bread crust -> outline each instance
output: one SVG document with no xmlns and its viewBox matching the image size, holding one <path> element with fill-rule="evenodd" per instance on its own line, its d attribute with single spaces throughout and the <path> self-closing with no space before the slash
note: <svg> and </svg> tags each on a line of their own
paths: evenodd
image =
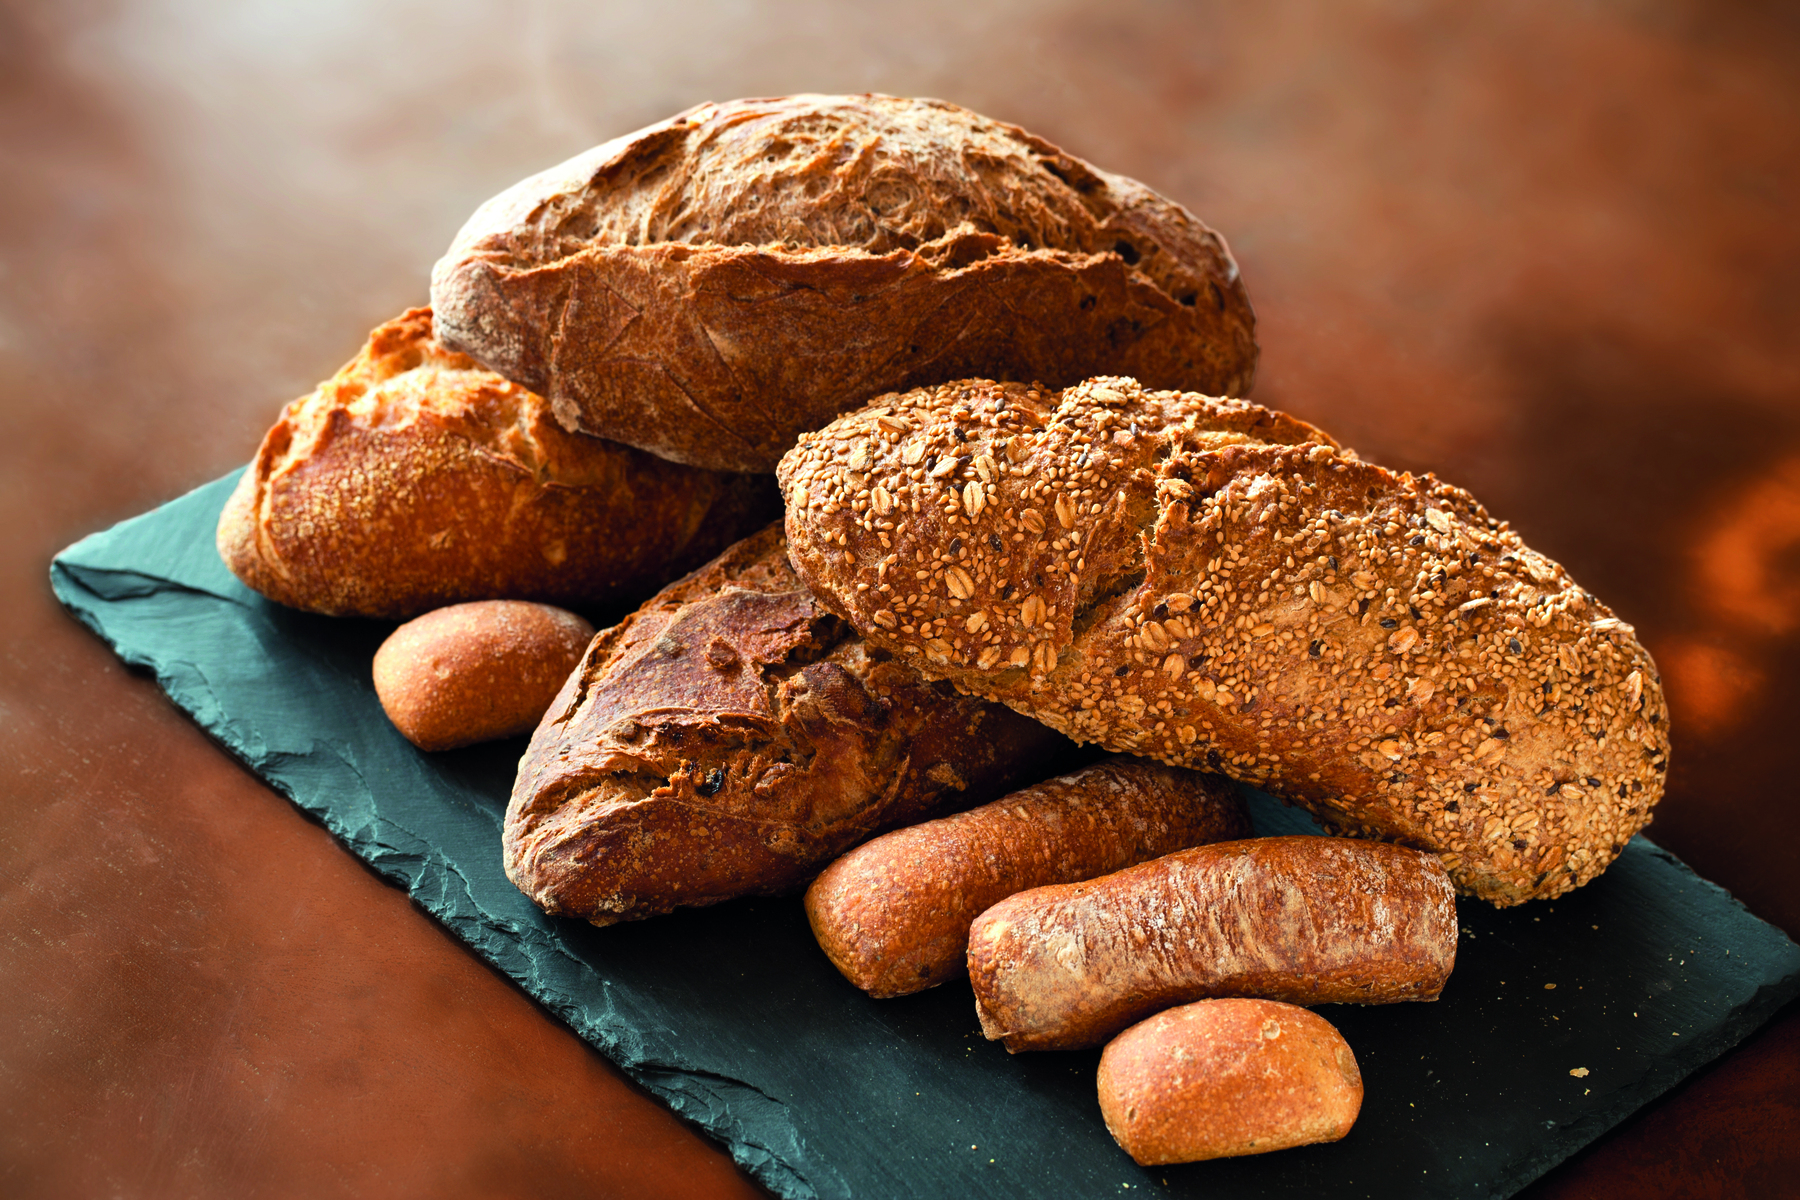
<svg viewBox="0 0 1800 1200">
<path fill-rule="evenodd" d="M 1560 894 L 1597 876 L 1650 817 L 1668 767 L 1666 710 L 1655 665 L 1626 623 L 1458 487 L 1364 463 L 1312 426 L 1250 404 L 1146 390 L 1132 380 L 1100 378 L 1061 393 L 974 380 L 885 397 L 803 439 L 780 465 L 793 563 L 818 596 L 868 637 L 964 690 L 1006 703 L 1083 741 L 1245 780 L 1311 810 L 1336 832 L 1388 839 L 1441 854 L 1459 888 L 1501 905 Z"/>
<path fill-rule="evenodd" d="M 421 750 L 439 751 L 532 732 L 591 641 L 595 627 L 577 615 L 552 606 L 519 601 L 495 600 L 445 606 L 399 626 L 377 649 L 372 665 L 373 684 L 385 712 L 401 734 Z"/>
<path fill-rule="evenodd" d="M 404 619 L 446 604 L 496 598 L 539 600 L 578 607 L 629 601 L 698 564 L 778 513 L 778 502 L 764 480 L 684 468 L 620 444 L 566 432 L 555 421 L 545 400 L 434 341 L 430 309 L 416 308 L 376 328 L 358 356 L 312 393 L 286 406 L 222 512 L 217 541 L 224 562 L 245 584 L 284 605 L 328 614 Z"/>
<path fill-rule="evenodd" d="M 1096 1079 L 1102 1115 L 1115 1140 L 1142 1166 L 1255 1154 L 1343 1138 L 1355 1123 L 1363 1096 L 1362 1078 L 1352 1050 L 1338 1031 L 1322 1017 L 1300 1007 L 1258 999 L 1214 999 L 1167 1010 L 1121 1033 L 1103 1051 Z"/>
<path fill-rule="evenodd" d="M 874 833 L 998 795 L 1067 741 L 1002 706 L 959 695 L 864 643 L 812 599 L 789 568 L 779 526 L 774 524 L 658 594 L 618 625 L 600 632 L 543 719 L 521 764 L 502 831 L 508 877 L 547 912 L 607 924 L 744 895 L 795 892 L 827 861 Z"/>
<path fill-rule="evenodd" d="M 1432 855 L 1382 843 L 1318 837 L 1279 837 L 1219 843 L 1185 850 L 1087 882 L 1042 887 L 1014 895 L 980 914 L 969 931 L 968 966 L 983 1032 L 1012 1051 L 1066 1049 L 1099 1044 L 1145 1016 L 1180 1003 L 1217 996 L 1251 996 L 1297 1004 L 1435 1001 L 1454 966 L 1457 936 L 1454 890 L 1440 863 Z"/>
<path fill-rule="evenodd" d="M 1248 837 L 1251 823 L 1236 788 L 1222 778 L 1116 755 L 1066 775 L 1023 788 L 996 801 L 962 813 L 896 830 L 859 846 L 827 867 L 806 891 L 805 906 L 814 933 L 828 957 L 853 984 L 880 999 L 913 993 L 965 974 L 969 925 L 978 914 L 1007 896 L 1037 886 L 1088 879 L 1200 843 Z"/>
<path fill-rule="evenodd" d="M 801 95 L 704 105 L 602 145 L 518 184 L 480 207 L 433 270 L 432 295 L 441 340 L 550 398 L 565 426 L 632 444 L 673 460 L 721 470 L 768 471 L 799 434 L 885 391 L 973 375 L 1072 383 L 1095 372 L 1124 372 L 1160 384 L 1238 395 L 1250 390 L 1257 353 L 1252 310 L 1225 241 L 1180 206 L 1132 180 L 1106 173 L 1019 129 L 944 102 L 873 95 Z"/>
</svg>

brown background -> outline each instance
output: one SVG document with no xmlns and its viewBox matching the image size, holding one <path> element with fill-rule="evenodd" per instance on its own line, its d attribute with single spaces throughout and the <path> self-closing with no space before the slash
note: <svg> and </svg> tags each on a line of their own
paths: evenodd
<svg viewBox="0 0 1800 1200">
<path fill-rule="evenodd" d="M 1800 638 L 1800 31 L 1792 5 L 1634 0 L 1569 3 L 1119 3 L 743 4 L 201 3 L 0 1 L 0 1068 L 0 1193 L 10 1196 L 737 1195 L 755 1191 L 711 1145 L 622 1082 L 606 1064 L 218 749 L 54 605 L 44 579 L 49 556 L 79 536 L 160 503 L 245 461 L 277 409 L 354 353 L 368 327 L 425 298 L 428 267 L 476 203 L 530 171 L 701 100 L 812 89 L 939 95 L 1019 124 L 1181 200 L 1231 239 L 1259 314 L 1264 367 L 1254 397 L 1322 424 L 1370 458 L 1462 482 L 1634 623 L 1666 673 L 1677 746 L 1670 790 L 1650 834 L 1791 934 L 1800 934 L 1800 858 L 1789 835 Z M 1800 1014 L 1791 1009 L 1750 1042 L 1533 1187 L 1532 1196 L 1777 1196 L 1800 1189 Z"/>
</svg>

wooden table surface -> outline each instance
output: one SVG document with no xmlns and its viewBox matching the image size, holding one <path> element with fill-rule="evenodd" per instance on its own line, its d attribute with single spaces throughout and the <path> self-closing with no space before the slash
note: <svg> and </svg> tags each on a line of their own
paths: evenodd
<svg viewBox="0 0 1800 1200">
<path fill-rule="evenodd" d="M 1800 934 L 1800 860 L 1791 837 L 1800 645 L 1800 33 L 1790 7 L 1742 0 L 1600 0 L 1589 4 L 1068 2 L 525 4 L 38 3 L 4 0 L 0 12 L 0 1195 L 33 1196 L 726 1196 L 758 1193 L 713 1144 L 666 1112 L 214 744 L 54 604 L 44 570 L 60 547 L 245 462 L 279 407 L 350 357 L 370 326 L 425 298 L 429 267 L 477 203 L 527 173 L 699 101 L 807 90 L 939 95 L 1021 125 L 1178 199 L 1230 238 L 1258 311 L 1263 364 L 1253 398 L 1320 423 L 1370 458 L 1461 482 L 1635 624 L 1666 675 L 1676 747 L 1669 791 L 1649 834 L 1791 934 Z M 1532 1186 L 1532 1197 L 1779 1196 L 1800 1189 L 1800 1013 L 1791 1008 L 1737 1050 Z"/>
</svg>

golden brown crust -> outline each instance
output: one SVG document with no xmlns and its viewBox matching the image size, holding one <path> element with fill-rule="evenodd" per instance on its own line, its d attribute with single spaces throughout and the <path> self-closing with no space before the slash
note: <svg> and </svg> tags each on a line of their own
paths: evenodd
<svg viewBox="0 0 1800 1200">
<path fill-rule="evenodd" d="M 593 626 L 575 614 L 551 606 L 498 599 L 442 607 L 400 626 L 379 646 L 372 664 L 373 684 L 386 714 L 404 736 L 422 750 L 437 751 L 528 733 L 535 728 L 595 634 Z"/>
<path fill-rule="evenodd" d="M 563 431 L 542 399 L 433 341 L 429 309 L 414 309 L 374 330 L 363 352 L 314 392 L 286 406 L 221 514 L 217 546 L 228 567 L 249 586 L 281 604 L 334 615 L 405 618 L 451 602 L 510 597 L 588 606 L 631 599 L 690 568 L 775 514 L 777 502 L 762 479 L 714 474 L 668 463 L 622 445 Z"/>
<path fill-rule="evenodd" d="M 1435 856 L 1381 843 L 1317 837 L 1283 837 L 1224 842 L 1181 851 L 1088 882 L 1042 887 L 1008 897 L 979 916 L 969 931 L 968 965 L 983 1032 L 1012 1051 L 1074 1048 L 1097 1044 L 1155 1011 L 1201 998 L 1244 995 L 1293 1003 L 1383 1003 L 1436 999 L 1454 966 L 1457 932 L 1454 890 Z"/>
<path fill-rule="evenodd" d="M 1459 887 L 1501 905 L 1564 892 L 1597 876 L 1645 822 L 1661 793 L 1669 744 L 1659 676 L 1630 627 L 1457 487 L 1363 463 L 1312 427 L 1253 405 L 1147 391 L 1129 379 L 1096 379 L 1061 394 L 973 380 L 884 398 L 803 439 L 780 466 L 794 566 L 821 598 L 872 640 L 969 692 L 1007 703 L 1083 741 L 1240 778 L 1310 808 L 1337 830 L 1440 852 Z"/>
<path fill-rule="evenodd" d="M 517 185 L 480 208 L 433 271 L 432 295 L 441 339 L 552 399 L 565 426 L 627 442 L 674 460 L 724 470 L 768 470 L 798 434 L 886 390 L 972 375 L 1072 383 L 1095 372 L 1125 372 L 1159 384 L 1241 395 L 1250 388 L 1256 356 L 1251 308 L 1226 245 L 1186 210 L 1132 180 L 1099 171 L 1027 132 L 937 100 L 807 95 L 706 105 L 603 145 Z"/>
<path fill-rule="evenodd" d="M 1303 1008 L 1257 999 L 1215 999 L 1165 1011 L 1121 1033 L 1102 1053 L 1097 1079 L 1101 1111 L 1114 1140 L 1142 1166 L 1254 1154 L 1343 1138 L 1355 1122 L 1364 1093 L 1360 1072 L 1349 1045 L 1330 1023 Z"/>
<path fill-rule="evenodd" d="M 796 891 L 826 862 L 873 833 L 997 795 L 1065 742 L 1044 727 L 997 705 L 959 695 L 865 644 L 810 597 L 789 568 L 778 525 L 773 525 L 657 595 L 618 625 L 600 632 L 543 719 L 522 762 L 504 823 L 503 848 L 508 877 L 546 911 L 606 924 L 738 896 Z"/>
<path fill-rule="evenodd" d="M 805 904 L 811 926 L 826 955 L 853 984 L 879 998 L 910 994 L 964 974 L 969 926 L 977 915 L 1007 896 L 1037 886 L 1088 879 L 1194 845 L 1249 836 L 1249 818 L 1236 788 L 1221 778 L 1118 756 L 1025 788 L 976 809 L 891 832 L 861 846 L 828 866 L 807 890 Z"/>
</svg>

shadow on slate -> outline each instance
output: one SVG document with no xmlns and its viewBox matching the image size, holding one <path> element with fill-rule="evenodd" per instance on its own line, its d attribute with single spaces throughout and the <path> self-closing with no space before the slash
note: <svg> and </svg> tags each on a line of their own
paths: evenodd
<svg viewBox="0 0 1800 1200">
<path fill-rule="evenodd" d="M 1323 1008 L 1355 1049 L 1367 1087 L 1361 1119 L 1345 1141 L 1264 1156 L 1143 1170 L 1105 1132 L 1094 1092 L 1098 1051 L 1012 1056 L 980 1036 L 966 982 L 879 1003 L 850 988 L 815 947 L 797 898 L 747 900 L 606 929 L 545 917 L 504 878 L 498 832 L 522 740 L 431 756 L 414 751 L 386 722 L 369 682 L 372 652 L 392 626 L 300 614 L 265 602 L 229 575 L 214 551 L 213 529 L 235 475 L 72 546 L 51 564 L 55 594 L 128 663 L 145 668 L 204 729 L 674 1110 L 721 1140 L 744 1169 L 783 1197 L 880 1197 L 905 1194 L 1112 1196 L 1146 1185 L 1180 1197 L 1503 1196 L 1511 1193 L 1746 1036 L 1800 990 L 1800 947 L 1641 837 L 1603 878 L 1568 897 L 1504 911 L 1464 900 L 1458 967 L 1438 1004 Z M 1316 832 L 1306 815 L 1251 794 L 1259 833 Z"/>
</svg>

